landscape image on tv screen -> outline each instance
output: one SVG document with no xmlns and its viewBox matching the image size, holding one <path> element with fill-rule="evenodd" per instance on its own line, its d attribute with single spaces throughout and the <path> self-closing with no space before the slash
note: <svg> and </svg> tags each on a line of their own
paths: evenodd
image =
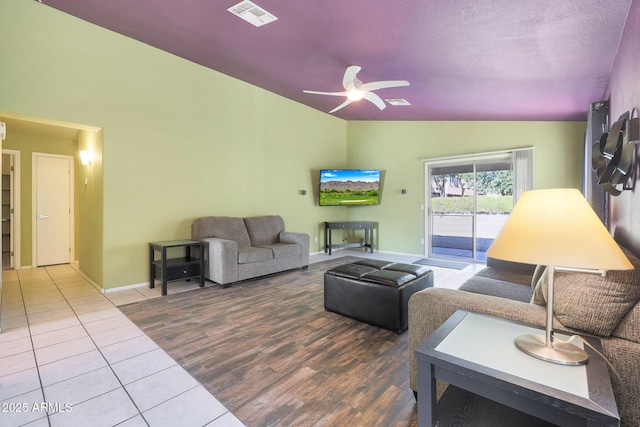
<svg viewBox="0 0 640 427">
<path fill-rule="evenodd" d="M 372 205 L 379 204 L 380 180 L 380 170 L 320 170 L 320 206 L 339 206 Z"/>
</svg>

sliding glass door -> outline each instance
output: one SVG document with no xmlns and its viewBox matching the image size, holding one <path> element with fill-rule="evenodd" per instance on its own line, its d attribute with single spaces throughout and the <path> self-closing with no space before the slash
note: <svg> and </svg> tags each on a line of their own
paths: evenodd
<svg viewBox="0 0 640 427">
<path fill-rule="evenodd" d="M 514 178 L 511 153 L 502 154 L 475 159 L 471 158 L 437 161 L 426 164 L 426 182 L 430 188 L 427 192 L 427 216 L 426 220 L 427 238 L 427 257 L 444 258 L 472 261 L 486 261 L 486 252 L 509 215 L 514 204 Z"/>
</svg>

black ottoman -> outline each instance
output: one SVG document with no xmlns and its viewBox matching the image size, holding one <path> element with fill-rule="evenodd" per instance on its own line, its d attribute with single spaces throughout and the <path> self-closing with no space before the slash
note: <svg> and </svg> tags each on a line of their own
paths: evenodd
<svg viewBox="0 0 640 427">
<path fill-rule="evenodd" d="M 360 261 L 343 265 L 328 270 L 324 276 L 324 302 L 325 310 L 337 313 L 347 317 L 380 327 L 400 334 L 407 329 L 408 321 L 408 300 L 416 292 L 433 286 L 433 272 L 427 267 L 420 265 L 406 264 L 367 259 Z"/>
</svg>

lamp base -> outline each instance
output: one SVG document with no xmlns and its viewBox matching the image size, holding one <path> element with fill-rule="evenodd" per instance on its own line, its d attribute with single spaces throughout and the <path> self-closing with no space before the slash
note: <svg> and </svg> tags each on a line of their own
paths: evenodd
<svg viewBox="0 0 640 427">
<path fill-rule="evenodd" d="M 541 335 L 529 334 L 524 334 L 516 337 L 514 341 L 517 348 L 533 357 L 553 363 L 565 365 L 582 365 L 587 363 L 588 359 L 587 353 L 582 349 L 574 344 L 562 342 L 553 342 L 552 348 L 545 345 L 545 337 Z"/>
</svg>

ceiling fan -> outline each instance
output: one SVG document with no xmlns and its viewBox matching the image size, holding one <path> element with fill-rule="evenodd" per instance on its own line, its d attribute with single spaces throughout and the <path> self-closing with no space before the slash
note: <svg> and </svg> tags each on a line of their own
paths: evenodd
<svg viewBox="0 0 640 427">
<path fill-rule="evenodd" d="M 346 91 L 336 92 L 324 92 L 320 91 L 302 90 L 306 93 L 334 96 L 346 96 L 347 98 L 344 102 L 329 112 L 332 113 L 348 105 L 354 101 L 357 101 L 363 98 L 373 103 L 381 110 L 386 109 L 386 103 L 376 94 L 372 92 L 375 90 L 394 87 L 410 86 L 409 82 L 405 80 L 377 81 L 363 84 L 363 82 L 356 77 L 357 73 L 361 70 L 361 67 L 356 65 L 347 67 L 343 79 L 343 86 Z"/>
</svg>

